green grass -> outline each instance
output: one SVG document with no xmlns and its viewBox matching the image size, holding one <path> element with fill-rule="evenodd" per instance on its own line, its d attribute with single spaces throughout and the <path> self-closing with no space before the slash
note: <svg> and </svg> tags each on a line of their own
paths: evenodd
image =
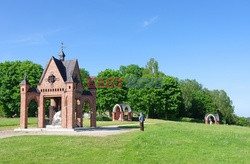
<svg viewBox="0 0 250 164">
<path fill-rule="evenodd" d="M 0 130 L 5 130 L 18 128 L 20 123 L 20 119 L 18 118 L 0 118 Z M 138 122 L 124 121 L 122 122 L 118 121 L 112 122 L 114 121 L 97 121 L 97 126 L 99 127 L 112 125 L 116 125 L 133 124 L 138 124 Z M 31 117 L 29 118 L 28 119 L 28 127 L 37 127 L 37 118 Z M 84 118 L 83 121 L 83 126 L 86 127 L 90 127 L 90 119 Z"/>
<path fill-rule="evenodd" d="M 18 118 L 0 118 L 0 130 L 14 129 L 15 128 L 19 127 L 20 121 L 20 119 Z M 32 118 L 28 118 L 28 126 L 31 127 L 36 127 L 37 125 L 37 118 L 31 117 Z"/>
<path fill-rule="evenodd" d="M 70 136 L 23 136 L 0 139 L 0 163 L 151 163 L 237 163 L 249 163 L 250 155 L 250 128 L 233 126 L 215 125 L 207 125 L 195 123 L 176 122 L 155 120 L 147 120 L 156 124 L 146 124 L 144 133 L 139 130 L 123 134 L 105 137 Z"/>
</svg>

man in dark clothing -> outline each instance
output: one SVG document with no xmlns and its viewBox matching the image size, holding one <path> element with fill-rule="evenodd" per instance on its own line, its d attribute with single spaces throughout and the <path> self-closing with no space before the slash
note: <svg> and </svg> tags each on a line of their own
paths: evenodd
<svg viewBox="0 0 250 164">
<path fill-rule="evenodd" d="M 144 123 L 145 119 L 143 114 L 141 113 L 140 112 L 139 118 L 140 126 L 140 130 L 143 131 L 144 131 Z"/>
</svg>

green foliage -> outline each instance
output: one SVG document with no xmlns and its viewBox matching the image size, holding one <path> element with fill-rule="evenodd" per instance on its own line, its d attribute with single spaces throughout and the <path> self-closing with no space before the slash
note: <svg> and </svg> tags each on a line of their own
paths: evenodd
<svg viewBox="0 0 250 164">
<path fill-rule="evenodd" d="M 210 93 L 213 99 L 213 101 L 220 116 L 222 123 L 231 124 L 235 124 L 235 119 L 233 115 L 234 111 L 234 106 L 233 108 L 232 102 L 225 91 L 223 90 L 214 90 L 210 92 Z"/>
<path fill-rule="evenodd" d="M 179 86 L 178 79 L 170 76 L 165 75 L 158 70 L 158 62 L 151 58 L 142 73 L 142 77 L 141 81 L 144 81 L 142 84 L 143 88 L 138 85 L 140 81 L 136 81 L 137 83 L 136 87 L 132 88 L 129 88 L 128 93 L 128 103 L 132 106 L 133 110 L 147 114 L 151 118 L 176 118 L 181 104 L 181 91 Z M 146 81 L 153 81 L 153 86 L 148 85 Z M 159 82 L 162 84 L 160 86 L 156 87 Z"/>
<path fill-rule="evenodd" d="M 190 117 L 198 119 L 204 119 L 205 114 L 208 113 L 217 113 L 216 108 L 216 107 L 214 104 L 213 99 L 211 95 L 209 90 L 202 87 L 203 86 L 196 81 L 187 79 L 188 80 L 182 80 L 180 83 L 180 87 L 182 92 L 183 104 L 182 108 L 180 111 L 180 116 L 183 117 Z"/>
<path fill-rule="evenodd" d="M 139 78 L 142 77 L 143 68 L 138 66 L 139 65 L 132 64 L 131 65 L 125 66 L 120 66 L 119 72 L 120 71 L 122 75 L 122 76 L 126 78 L 127 77 L 135 77 Z"/>
<path fill-rule="evenodd" d="M 24 62 L 18 61 L 10 62 L 6 61 L 8 62 L 0 63 L 0 104 L 2 104 L 4 111 L 4 115 L 8 117 L 15 115 L 19 115 L 20 103 L 20 89 L 19 85 L 22 80 L 25 73 L 27 74 L 27 77 L 31 85 L 31 87 L 35 87 L 39 80 L 42 73 L 42 67 L 29 61 L 22 61 Z"/>
<path fill-rule="evenodd" d="M 4 109 L 2 105 L 0 105 L 0 118 L 3 117 L 5 117 L 5 114 Z"/>
<path fill-rule="evenodd" d="M 85 102 L 83 106 L 84 113 L 89 113 L 90 111 L 90 104 L 87 102 Z"/>
<path fill-rule="evenodd" d="M 103 112 L 108 111 L 109 111 L 110 115 L 111 115 L 114 105 L 120 103 L 124 103 L 125 100 L 126 102 L 126 97 L 127 93 L 125 89 L 124 88 L 124 84 L 122 80 L 122 74 L 118 71 L 112 70 L 110 69 L 106 69 L 106 70 L 99 73 L 97 77 L 96 83 L 97 89 L 97 104 L 98 110 Z M 110 79 L 110 81 L 107 80 Z"/>
<path fill-rule="evenodd" d="M 174 119 L 177 117 L 178 117 L 180 106 L 181 108 L 182 100 L 182 95 L 179 83 L 177 78 L 175 78 L 171 76 L 167 76 L 163 78 L 163 95 L 166 102 L 165 118 Z"/>
<path fill-rule="evenodd" d="M 87 77 L 89 76 L 89 72 L 85 69 L 84 68 L 80 68 L 80 72 L 82 84 L 83 84 L 84 90 L 88 90 L 87 85 Z"/>
<path fill-rule="evenodd" d="M 236 120 L 236 125 L 243 126 L 250 126 L 250 122 L 247 118 L 243 117 L 238 117 L 234 120 Z"/>
<path fill-rule="evenodd" d="M 97 121 L 112 121 L 112 118 L 110 117 L 104 116 L 102 115 L 98 115 L 96 118 Z"/>
<path fill-rule="evenodd" d="M 37 117 L 38 113 L 38 105 L 36 101 L 35 100 L 31 100 L 30 104 L 29 102 L 28 111 L 28 116 L 31 117 Z"/>
<path fill-rule="evenodd" d="M 145 75 L 149 75 L 150 77 L 154 76 L 152 77 L 158 77 L 159 73 L 159 68 L 158 63 L 154 58 L 150 58 L 150 60 L 148 61 L 146 66 L 144 70 L 143 69 L 143 73 L 144 77 Z"/>
</svg>

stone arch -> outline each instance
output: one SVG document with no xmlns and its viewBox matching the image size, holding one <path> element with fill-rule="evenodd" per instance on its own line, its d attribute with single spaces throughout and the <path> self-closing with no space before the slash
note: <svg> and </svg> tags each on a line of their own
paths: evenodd
<svg viewBox="0 0 250 164">
<path fill-rule="evenodd" d="M 217 114 L 206 114 L 205 117 L 205 124 L 211 124 L 210 119 L 212 116 L 214 120 L 214 124 L 219 124 L 219 115 Z"/>
</svg>

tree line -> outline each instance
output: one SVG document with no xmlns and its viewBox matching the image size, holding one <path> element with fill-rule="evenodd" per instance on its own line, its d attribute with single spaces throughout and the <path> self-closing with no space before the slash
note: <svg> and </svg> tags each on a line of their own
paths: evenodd
<svg viewBox="0 0 250 164">
<path fill-rule="evenodd" d="M 170 76 L 165 74 L 159 70 L 158 62 L 152 58 L 147 62 L 145 67 L 141 67 L 135 64 L 131 64 L 127 66 L 122 66 L 117 70 L 107 69 L 98 73 L 94 84 L 97 86 L 97 109 L 99 113 L 109 112 L 111 115 L 114 104 L 124 103 L 129 104 L 134 112 L 142 112 L 150 118 L 155 118 L 175 120 L 179 120 L 187 117 L 194 121 L 203 121 L 206 113 L 218 113 L 220 117 L 220 122 L 224 124 L 232 124 L 244 126 L 249 126 L 250 122 L 247 118 L 235 116 L 234 107 L 231 99 L 224 90 L 210 90 L 204 87 L 195 80 L 185 79 L 187 80 L 181 80 L 176 77 Z M 0 64 L 0 116 L 10 117 L 15 116 L 19 116 L 20 111 L 20 93 L 19 84 L 22 80 L 25 72 L 32 87 L 35 87 L 38 82 L 43 70 L 41 65 L 33 63 L 29 61 L 15 61 L 11 62 L 7 61 Z M 80 69 L 83 84 L 86 90 L 88 81 L 87 78 L 89 75 L 88 71 L 84 69 Z M 37 111 L 37 104 L 31 104 L 29 106 L 29 116 L 35 116 Z"/>
</svg>

